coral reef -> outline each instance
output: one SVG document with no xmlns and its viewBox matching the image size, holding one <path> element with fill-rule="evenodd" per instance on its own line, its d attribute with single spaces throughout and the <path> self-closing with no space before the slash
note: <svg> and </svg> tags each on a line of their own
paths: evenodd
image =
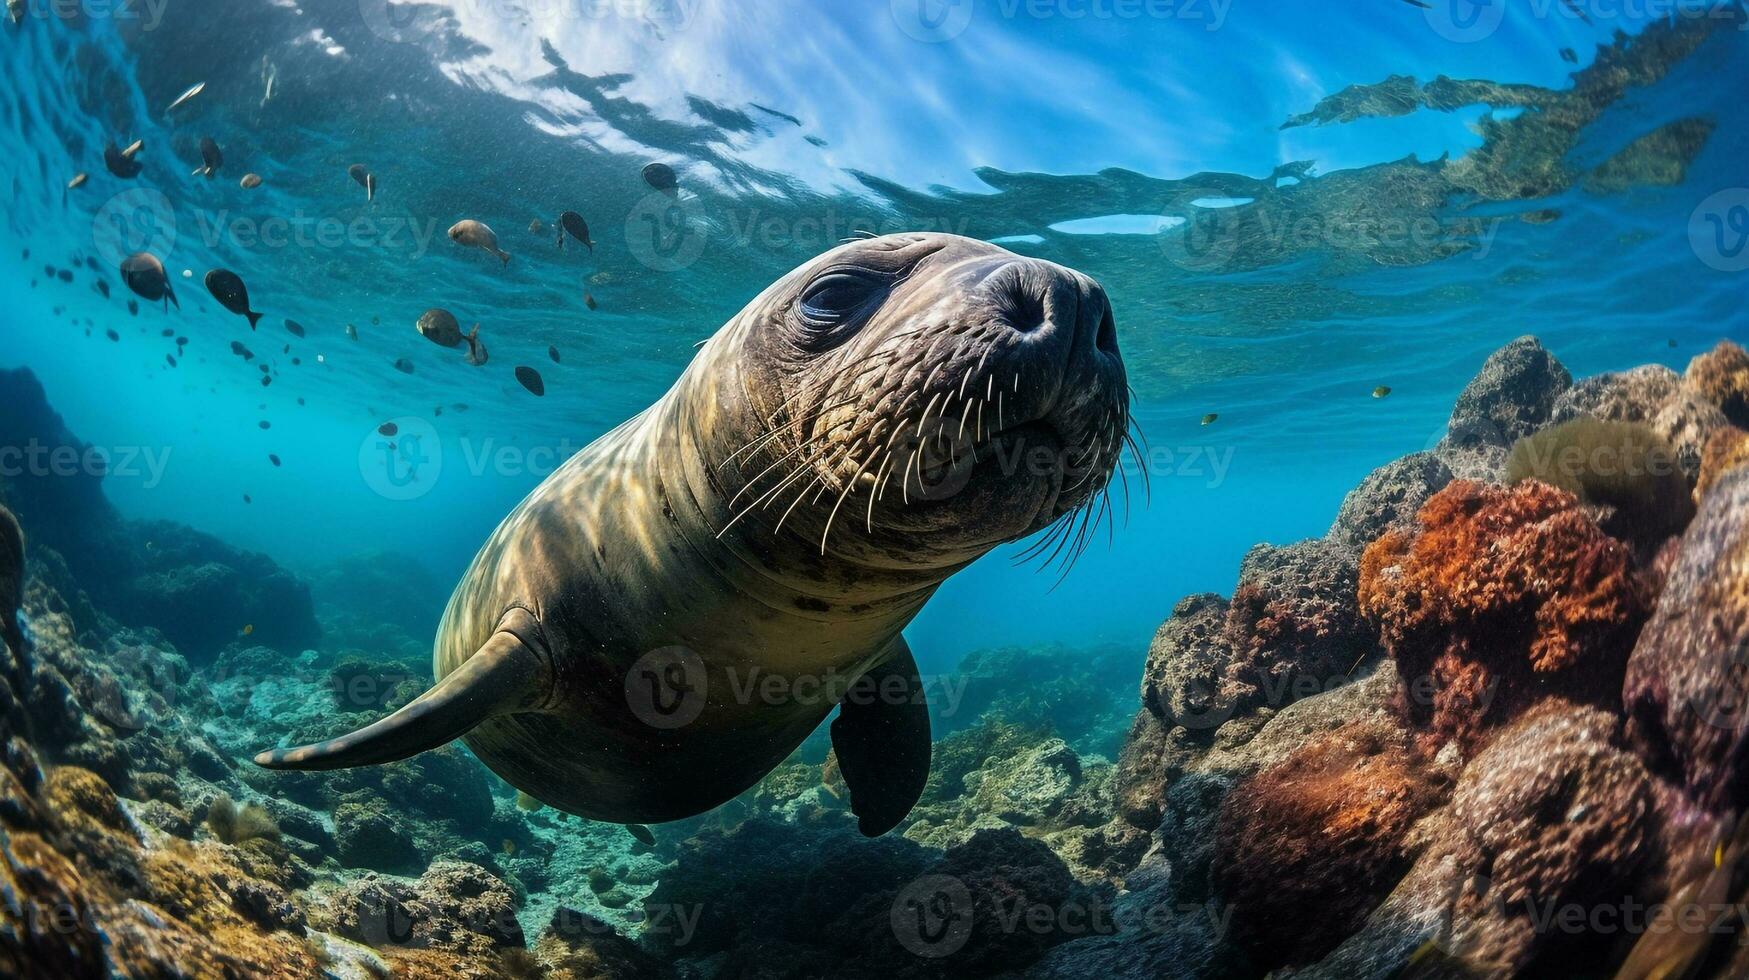
<svg viewBox="0 0 1749 980">
<path fill-rule="evenodd" d="M 1232 907 L 1232 936 L 1261 967 L 1315 962 L 1360 925 L 1406 869 L 1405 839 L 1415 821 L 1444 800 L 1445 785 L 1419 758 L 1402 731 L 1387 725 L 1360 723 L 1338 729 L 1302 747 L 1277 764 L 1237 784 L 1220 804 L 1212 872 L 1215 888 Z"/>
<path fill-rule="evenodd" d="M 59 501 L 27 479 L 0 488 L 19 497 L 21 522 L 0 518 L 0 973 L 10 976 L 609 978 L 839 976 L 852 978 L 1257 976 L 1610 975 L 1621 964 L 1683 965 L 1700 978 L 1742 974 L 1734 929 L 1697 937 L 1537 925 L 1559 911 L 1730 900 L 1749 878 L 1749 755 L 1741 661 L 1749 647 L 1749 490 L 1740 348 L 1723 346 L 1677 375 L 1648 367 L 1577 381 L 1531 337 L 1498 351 L 1463 392 L 1441 445 L 1381 466 L 1347 497 L 1325 538 L 1250 550 L 1231 595 L 1197 594 L 1176 605 L 1147 650 L 1003 648 L 968 655 L 937 705 L 935 764 L 921 801 L 897 832 L 871 841 L 857 833 L 828 739 L 818 734 L 743 797 L 711 814 L 656 828 L 656 843 L 523 801 L 455 746 L 373 769 L 277 774 L 240 763 L 250 752 L 355 726 L 414 697 L 430 681 L 414 636 L 430 613 L 414 564 L 370 555 L 319 573 L 320 643 L 296 578 L 180 527 L 130 524 L 107 509 L 98 478 Z M 1621 433 L 1668 443 L 1676 467 L 1656 487 L 1600 485 L 1586 474 L 1563 489 L 1509 461 L 1515 446 L 1573 445 L 1572 432 Z M 197 633 L 131 605 L 148 595 L 190 608 L 291 598 L 292 619 L 239 636 Z M 28 396 L 10 426 L 78 445 L 19 375 L 0 379 Z M 118 548 L 112 568 L 59 550 L 96 543 Z M 374 625 L 369 610 L 405 602 Z M 55 521 L 86 519 L 78 537 Z"/>
<path fill-rule="evenodd" d="M 1571 494 L 1534 480 L 1506 488 L 1459 480 L 1433 496 L 1421 510 L 1416 533 L 1389 532 L 1369 546 L 1361 563 L 1359 610 L 1379 627 L 1380 639 L 1409 683 L 1400 699 L 1406 718 L 1438 739 L 1456 738 L 1467 751 L 1479 746 L 1488 732 L 1550 693 L 1593 704 L 1615 701 L 1629 645 L 1649 609 L 1648 592 L 1636 573 L 1632 552 L 1592 523 Z"/>
</svg>

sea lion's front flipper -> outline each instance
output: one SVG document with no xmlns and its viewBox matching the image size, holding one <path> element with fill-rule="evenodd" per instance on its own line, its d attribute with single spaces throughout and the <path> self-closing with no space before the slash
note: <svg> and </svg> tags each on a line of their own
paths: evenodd
<svg viewBox="0 0 1749 980">
<path fill-rule="evenodd" d="M 350 734 L 302 747 L 264 751 L 253 758 L 256 764 L 269 769 L 328 770 L 398 761 L 448 743 L 491 717 L 527 709 L 543 701 L 552 687 L 551 671 L 545 660 L 512 630 L 509 616 L 482 648 L 427 692 L 389 716 Z"/>
<path fill-rule="evenodd" d="M 877 837 L 894 828 L 908 814 L 923 792 L 929 773 L 932 749 L 928 702 L 916 664 L 903 638 L 895 639 L 895 653 L 882 664 L 862 676 L 851 687 L 840 704 L 839 714 L 830 727 L 838 767 L 851 793 L 851 809 L 859 817 L 859 828 L 865 836 Z"/>
</svg>

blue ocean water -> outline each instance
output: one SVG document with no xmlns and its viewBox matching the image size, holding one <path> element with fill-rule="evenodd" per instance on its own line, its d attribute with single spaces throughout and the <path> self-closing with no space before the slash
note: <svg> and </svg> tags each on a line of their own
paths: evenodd
<svg viewBox="0 0 1749 980">
<path fill-rule="evenodd" d="M 441 581 L 454 580 L 500 518 L 565 457 L 660 396 L 709 334 L 784 271 L 859 231 L 952 230 L 1065 264 L 1098 278 L 1110 292 L 1149 456 L 1133 462 L 1128 516 L 1062 580 L 1001 550 L 950 582 L 909 632 L 927 670 L 991 643 L 1121 641 L 1139 648 L 1180 595 L 1231 589 L 1237 558 L 1253 544 L 1322 534 L 1345 492 L 1373 467 L 1438 440 L 1453 398 L 1491 349 L 1533 332 L 1579 375 L 1655 361 L 1678 367 L 1722 336 L 1749 337 L 1731 216 L 1745 213 L 1747 37 L 1730 11 L 1680 4 L 1573 8 L 1556 3 L 1372 2 L 1341 5 L 893 0 L 889 2 L 625 2 L 164 0 L 116 9 L 37 2 L 2 33 L 10 83 L 0 113 L 11 199 L 0 246 L 6 329 L 0 364 L 31 366 L 74 432 L 111 453 L 107 493 L 127 515 L 178 519 L 301 570 L 376 548 L 411 553 Z M 1424 190 L 1405 176 L 1466 158 L 1485 171 L 1489 131 L 1546 108 L 1483 100 L 1283 127 L 1346 88 L 1408 75 L 1570 91 L 1608 45 L 1653 30 L 1698 38 L 1666 67 L 1599 97 L 1574 140 L 1541 162 L 1568 177 L 1510 195 Z M 1621 180 L 1587 178 L 1636 141 L 1692 119 L 1711 129 L 1680 161 Z M 164 257 L 181 308 L 128 310 L 116 266 L 139 249 Z M 421 339 L 412 324 L 430 306 L 480 325 L 492 359 L 483 369 Z M 217 305 L 200 282 L 216 266 L 238 271 L 263 317 L 258 331 Z M 464 217 L 492 225 L 511 263 L 450 243 L 443 230 Z M 112 177 L 101 160 L 107 142 L 144 141 L 139 178 Z M 554 248 L 554 218 L 568 208 L 587 217 L 596 246 Z M 641 176 L 650 162 L 671 166 L 680 188 L 665 196 Z M 214 179 L 193 174 L 208 135 L 225 153 Z M 511 374 L 517 364 L 540 369 L 547 394 L 536 400 Z M 391 459 L 376 429 L 392 418 L 403 433 Z M 358 162 L 377 178 L 374 201 L 347 173 Z M 173 113 L 165 109 L 196 82 L 206 87 Z"/>
</svg>

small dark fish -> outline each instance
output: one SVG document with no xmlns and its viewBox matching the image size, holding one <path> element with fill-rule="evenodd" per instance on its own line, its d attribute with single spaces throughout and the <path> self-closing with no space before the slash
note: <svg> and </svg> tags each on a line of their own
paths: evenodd
<svg viewBox="0 0 1749 980">
<path fill-rule="evenodd" d="M 367 201 L 374 201 L 374 192 L 376 184 L 376 177 L 362 164 L 353 164 L 348 169 L 349 176 L 367 191 Z"/>
<path fill-rule="evenodd" d="M 1403 0 L 1404 3 L 1423 9 L 1432 9 L 1432 5 L 1424 0 Z"/>
<path fill-rule="evenodd" d="M 464 413 L 469 410 L 469 406 L 465 403 L 452 403 L 451 409 L 459 413 Z"/>
<path fill-rule="evenodd" d="M 1672 348 L 1676 348 L 1678 345 L 1677 339 L 1671 338 L 1668 341 L 1668 347 Z"/>
<path fill-rule="evenodd" d="M 306 330 L 302 325 L 295 321 L 288 318 L 284 322 L 286 329 L 295 336 L 301 338 L 306 336 Z"/>
<path fill-rule="evenodd" d="M 199 151 L 204 166 L 194 171 L 192 175 L 203 176 L 210 180 L 215 176 L 223 161 L 223 155 L 217 143 L 209 136 L 201 139 L 199 146 Z"/>
<path fill-rule="evenodd" d="M 1206 426 L 1213 424 L 1219 417 L 1217 413 L 1209 413 L 1202 417 L 1201 421 L 1201 425 Z"/>
<path fill-rule="evenodd" d="M 244 493 L 243 497 L 243 501 L 246 505 L 252 503 L 252 499 L 250 495 Z"/>
<path fill-rule="evenodd" d="M 558 217 L 559 231 L 557 241 L 558 246 L 562 251 L 567 234 L 586 245 L 589 250 L 593 252 L 593 244 L 586 221 L 580 214 L 574 211 L 565 211 Z"/>
<path fill-rule="evenodd" d="M 642 176 L 650 186 L 658 190 L 668 192 L 674 191 L 678 185 L 677 177 L 675 171 L 667 165 L 662 163 L 650 163 L 642 169 Z"/>
<path fill-rule="evenodd" d="M 656 840 L 649 828 L 640 824 L 626 824 L 625 828 L 637 841 L 646 846 L 654 846 Z"/>
<path fill-rule="evenodd" d="M 464 338 L 468 346 L 468 351 L 464 359 L 472 366 L 484 366 L 488 361 L 489 356 L 486 346 L 479 340 L 479 324 L 475 323 L 471 333 Z"/>
<path fill-rule="evenodd" d="M 358 341 L 358 335 L 356 327 L 352 324 L 348 323 L 345 328 L 346 335 L 354 342 Z"/>
<path fill-rule="evenodd" d="M 175 342 L 179 348 L 186 345 L 188 343 L 188 339 L 182 335 L 175 338 Z"/>
<path fill-rule="evenodd" d="M 587 308 L 592 311 L 597 310 L 597 301 L 589 291 L 585 290 L 584 295 L 584 301 Z"/>
<path fill-rule="evenodd" d="M 106 299 L 110 297 L 111 293 L 109 284 L 105 281 L 99 280 L 94 285 L 99 294 Z"/>
<path fill-rule="evenodd" d="M 533 367 L 519 366 L 515 368 L 515 375 L 518 381 L 531 393 L 537 396 L 544 396 L 544 383 L 539 373 Z"/>
<path fill-rule="evenodd" d="M 1381 399 L 1390 395 L 1392 391 L 1391 387 L 1383 385 L 1378 385 L 1372 392 L 1372 396 L 1376 399 Z"/>
<path fill-rule="evenodd" d="M 166 328 L 161 331 L 160 336 L 165 338 L 169 338 L 175 335 L 174 329 L 170 328 Z"/>
<path fill-rule="evenodd" d="M 243 358 L 246 362 L 253 360 L 254 355 L 250 350 L 241 343 L 237 341 L 231 341 L 230 348 L 232 353 Z"/>
<path fill-rule="evenodd" d="M 400 358 L 395 361 L 393 366 L 397 370 L 408 375 L 414 373 L 414 366 L 411 361 L 405 358 Z"/>
<path fill-rule="evenodd" d="M 119 342 L 119 335 L 114 329 L 109 329 L 105 333 L 111 341 Z"/>
<path fill-rule="evenodd" d="M 130 179 L 137 177 L 144 167 L 119 148 L 112 141 L 106 145 L 104 152 L 104 160 L 106 168 L 113 175 L 119 178 Z"/>
<path fill-rule="evenodd" d="M 1562 47 L 1559 53 L 1562 60 L 1571 64 L 1577 64 L 1579 60 L 1577 53 L 1571 47 Z"/>
<path fill-rule="evenodd" d="M 454 348 L 460 345 L 464 338 L 456 318 L 449 311 L 439 308 L 432 308 L 423 313 L 416 322 L 416 329 L 423 337 L 445 348 Z"/>
<path fill-rule="evenodd" d="M 241 278 L 233 272 L 223 269 L 214 269 L 207 273 L 204 280 L 208 290 L 223 307 L 234 314 L 245 316 L 253 331 L 262 315 L 251 310 L 247 288 Z"/>
<path fill-rule="evenodd" d="M 60 269 L 57 274 L 57 278 L 64 283 L 71 283 L 73 280 L 73 272 L 69 269 Z"/>
<path fill-rule="evenodd" d="M 258 423 L 259 428 L 263 430 L 267 430 L 271 428 L 271 423 L 267 420 L 260 420 Z"/>
<path fill-rule="evenodd" d="M 177 361 L 173 355 L 166 354 L 166 361 L 169 367 L 174 368 L 177 366 Z"/>
<path fill-rule="evenodd" d="M 134 253 L 122 262 L 120 270 L 123 281 L 137 295 L 149 301 L 163 301 L 165 310 L 173 303 L 180 307 L 171 287 L 163 263 L 150 253 Z"/>
<path fill-rule="evenodd" d="M 386 437 L 394 437 L 398 432 L 398 426 L 392 422 L 385 422 L 377 428 L 378 433 Z"/>
<path fill-rule="evenodd" d="M 129 299 L 127 306 L 130 315 L 138 316 L 138 305 L 137 301 Z"/>
<path fill-rule="evenodd" d="M 290 349 L 291 349 L 289 344 L 285 344 L 282 348 L 282 354 L 289 354 Z"/>
<path fill-rule="evenodd" d="M 544 230 L 544 224 L 537 218 L 532 220 L 529 226 L 529 232 L 536 235 L 541 234 Z"/>
<path fill-rule="evenodd" d="M 269 454 L 269 459 L 273 466 L 277 467 L 281 467 L 281 459 L 275 454 Z"/>
<path fill-rule="evenodd" d="M 550 359 L 555 363 L 560 363 L 561 359 L 560 354 L 556 347 L 550 345 L 548 351 Z"/>
<path fill-rule="evenodd" d="M 443 413 L 443 406 L 439 405 L 434 407 L 434 417 L 441 417 Z"/>
</svg>

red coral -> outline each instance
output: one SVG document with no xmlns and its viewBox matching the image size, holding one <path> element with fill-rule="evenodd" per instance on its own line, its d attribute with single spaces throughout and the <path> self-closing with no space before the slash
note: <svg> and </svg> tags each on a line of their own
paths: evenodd
<svg viewBox="0 0 1749 980">
<path fill-rule="evenodd" d="M 1425 770 L 1400 728 L 1375 722 L 1356 722 L 1319 737 L 1274 766 L 1240 783 L 1223 801 L 1217 826 L 1212 870 L 1215 887 L 1230 905 L 1234 941 L 1248 948 L 1258 966 L 1314 963 L 1356 930 L 1396 882 L 1408 863 L 1404 840 L 1415 821 L 1446 798 L 1447 783 Z"/>
<path fill-rule="evenodd" d="M 1440 737 L 1456 737 L 1467 750 L 1479 746 L 1485 732 L 1513 718 L 1536 699 L 1551 695 L 1616 708 L 1627 653 L 1651 605 L 1647 588 L 1636 573 L 1631 549 L 1605 534 L 1583 511 L 1574 495 L 1533 480 L 1509 488 L 1457 480 L 1428 500 L 1418 515 L 1418 530 L 1389 532 L 1368 548 L 1362 559 L 1358 594 L 1362 613 L 1379 628 L 1381 643 L 1396 660 L 1405 685 L 1398 704 L 1408 718 Z"/>
</svg>

